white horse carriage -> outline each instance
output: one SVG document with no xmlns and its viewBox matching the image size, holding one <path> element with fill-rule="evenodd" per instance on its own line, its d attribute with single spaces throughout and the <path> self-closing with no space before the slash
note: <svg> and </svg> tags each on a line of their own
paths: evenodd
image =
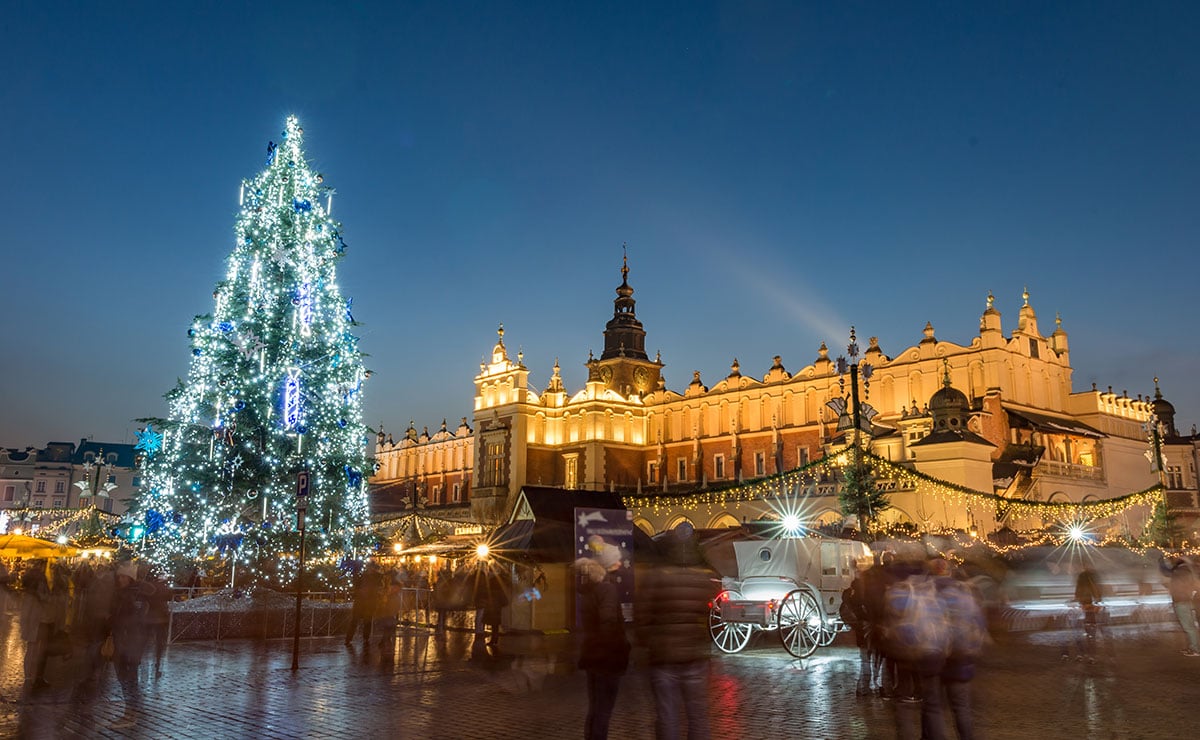
<svg viewBox="0 0 1200 740">
<path fill-rule="evenodd" d="M 709 622 L 711 636 L 717 648 L 727 653 L 736 653 L 746 646 L 756 631 L 776 631 L 787 652 L 798 658 L 808 657 L 820 646 L 829 646 L 838 632 L 849 629 L 838 616 L 842 592 L 852 582 L 854 562 L 870 562 L 871 550 L 862 542 L 811 535 L 805 537 L 737 541 L 731 542 L 737 573 L 722 572 L 723 589 L 711 604 Z"/>
</svg>

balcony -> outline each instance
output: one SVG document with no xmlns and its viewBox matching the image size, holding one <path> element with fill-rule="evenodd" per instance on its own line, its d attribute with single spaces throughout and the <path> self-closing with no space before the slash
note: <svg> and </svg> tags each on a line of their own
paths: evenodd
<svg viewBox="0 0 1200 740">
<path fill-rule="evenodd" d="M 1065 478 L 1075 480 L 1103 482 L 1105 478 L 1103 467 L 1074 464 L 1048 460 L 1042 460 L 1033 468 L 1033 477 L 1050 477 Z"/>
</svg>

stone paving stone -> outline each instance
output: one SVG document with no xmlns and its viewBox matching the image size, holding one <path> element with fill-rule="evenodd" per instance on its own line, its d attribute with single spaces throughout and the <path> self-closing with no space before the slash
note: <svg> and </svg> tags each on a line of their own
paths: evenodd
<svg viewBox="0 0 1200 740">
<path fill-rule="evenodd" d="M 52 659 L 48 676 L 56 687 L 27 696 L 20 691 L 23 650 L 14 620 L 0 617 L 0 737 L 43 738 L 418 738 L 434 740 L 560 738 L 580 737 L 586 706 L 585 679 L 566 656 L 570 638 L 506 637 L 501 658 L 472 659 L 471 635 L 453 632 L 444 640 L 433 639 L 428 631 L 403 630 L 387 649 L 344 648 L 339 637 L 304 640 L 300 671 L 291 672 L 291 640 L 175 643 L 170 649 L 160 678 L 144 663 L 142 670 L 145 712 L 140 723 L 130 730 L 111 727 L 124 710 L 111 668 L 91 701 L 73 701 L 70 688 L 79 666 Z M 1074 636 L 1061 631 L 1002 637 L 983 659 L 974 686 L 978 736 L 987 740 L 1014 738 L 1111 738 L 1137 740 L 1196 737 L 1194 717 L 1200 708 L 1200 660 L 1181 656 L 1181 636 L 1167 625 L 1112 629 L 1101 639 L 1097 664 L 1060 660 L 1060 651 Z M 742 654 L 714 657 L 710 687 L 710 708 L 715 738 L 847 738 L 871 740 L 896 737 L 892 701 L 854 698 L 858 651 L 841 645 L 821 650 L 808 661 L 794 661 L 766 634 Z M 653 737 L 653 703 L 645 670 L 636 664 L 622 683 L 610 737 L 636 739 Z"/>
</svg>

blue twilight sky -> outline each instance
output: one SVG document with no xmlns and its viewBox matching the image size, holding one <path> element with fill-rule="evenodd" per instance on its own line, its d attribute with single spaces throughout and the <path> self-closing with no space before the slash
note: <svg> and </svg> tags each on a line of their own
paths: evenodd
<svg viewBox="0 0 1200 740">
<path fill-rule="evenodd" d="M 743 373 L 762 376 L 778 353 L 793 372 L 812 361 L 822 340 L 839 353 L 851 323 L 891 355 L 920 340 L 927 320 L 942 341 L 970 342 L 990 289 L 1011 332 L 1026 284 L 1045 334 L 1058 311 L 1070 336 L 1076 385 L 1151 394 L 1156 373 L 1184 428 L 1200 420 L 1195 292 L 1200 264 L 1200 3 L 728 2 L 295 2 L 85 3 L 8 0 L 0 24 L 0 113 L 4 352 L 0 382 L 0 446 L 42 445 L 49 440 L 131 440 L 136 417 L 165 414 L 163 395 L 188 368 L 187 328 L 193 315 L 208 312 L 232 244 L 239 182 L 263 168 L 265 148 L 291 112 L 301 117 L 309 157 L 338 192 L 332 206 L 350 246 L 338 279 L 354 305 L 373 378 L 366 394 L 367 423 L 399 432 L 414 418 L 418 428 L 472 414 L 472 380 L 502 321 L 511 352 L 521 347 L 535 388 L 544 388 L 556 356 L 570 391 L 581 387 L 589 349 L 601 350 L 625 241 L 649 353 L 661 350 L 668 387 L 682 391 L 696 369 L 711 386 L 739 359 Z"/>
</svg>

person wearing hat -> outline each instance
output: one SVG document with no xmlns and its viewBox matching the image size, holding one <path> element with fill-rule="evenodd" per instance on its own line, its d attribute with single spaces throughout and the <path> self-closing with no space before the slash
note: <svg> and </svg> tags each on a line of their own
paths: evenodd
<svg viewBox="0 0 1200 740">
<path fill-rule="evenodd" d="M 124 715 L 111 726 L 117 728 L 131 727 L 137 723 L 141 707 L 141 697 L 138 682 L 138 669 L 149 638 L 148 621 L 149 604 L 154 592 L 154 586 L 139 578 L 139 565 L 133 560 L 120 563 L 116 568 L 115 583 L 112 605 L 111 632 L 114 650 L 112 660 L 125 703 Z"/>
<path fill-rule="evenodd" d="M 584 734 L 585 740 L 606 740 L 621 678 L 627 669 L 630 647 L 626 634 L 619 595 L 610 573 L 620 566 L 619 548 L 610 545 L 611 551 L 601 549 L 597 558 L 579 558 L 574 565 L 579 577 L 579 597 L 582 632 L 579 667 L 587 673 L 588 703 Z"/>
</svg>

